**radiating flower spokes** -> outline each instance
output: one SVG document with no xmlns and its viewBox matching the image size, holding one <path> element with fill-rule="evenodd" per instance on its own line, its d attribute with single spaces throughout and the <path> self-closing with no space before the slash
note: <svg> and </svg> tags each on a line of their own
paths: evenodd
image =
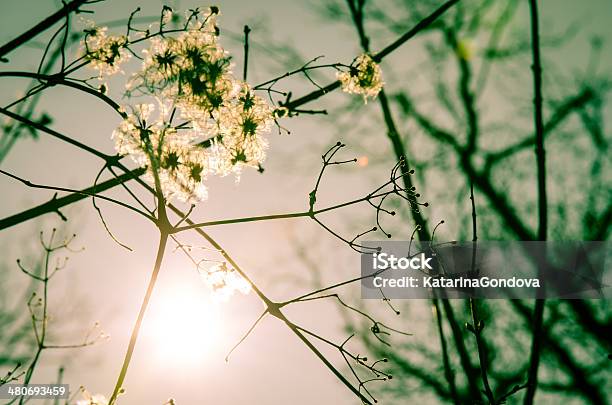
<svg viewBox="0 0 612 405">
<path fill-rule="evenodd" d="M 209 172 L 209 158 L 204 149 L 194 144 L 198 134 L 189 129 L 178 129 L 172 126 L 170 119 L 174 108 L 158 99 L 157 115 L 153 115 L 156 109 L 154 104 L 137 104 L 113 133 L 116 148 L 119 153 L 129 155 L 138 165 L 148 167 L 146 179 L 154 184 L 156 176 L 166 198 L 176 197 L 182 201 L 193 203 L 206 198 L 207 194 L 206 188 L 203 182 Z"/>
<path fill-rule="evenodd" d="M 218 120 L 221 139 L 213 144 L 212 151 L 213 167 L 218 175 L 226 175 L 233 172 L 239 176 L 243 167 L 259 167 L 265 159 L 269 141 L 261 135 L 268 132 L 274 120 L 274 111 L 263 99 L 255 94 L 247 83 L 241 82 L 237 93 L 230 102 L 221 109 Z"/>
<path fill-rule="evenodd" d="M 129 39 L 124 35 L 108 35 L 108 28 L 95 26 L 94 22 L 87 22 L 89 28 L 85 30 L 85 36 L 82 43 L 84 48 L 85 58 L 89 60 L 91 67 L 97 70 L 101 79 L 114 74 L 120 71 L 120 65 L 130 59 L 131 55 L 126 48 Z"/>
</svg>

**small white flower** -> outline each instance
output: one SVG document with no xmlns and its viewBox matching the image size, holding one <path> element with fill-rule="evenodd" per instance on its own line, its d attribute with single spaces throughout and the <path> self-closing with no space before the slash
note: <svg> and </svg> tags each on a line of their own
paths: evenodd
<svg viewBox="0 0 612 405">
<path fill-rule="evenodd" d="M 206 270 L 200 270 L 201 277 L 205 283 L 213 292 L 213 298 L 221 302 L 226 301 L 237 291 L 243 294 L 248 294 L 251 290 L 251 284 L 239 274 L 236 270 L 229 268 L 225 262 L 214 265 Z"/>
<path fill-rule="evenodd" d="M 162 11 L 162 15 L 161 22 L 164 26 L 165 25 L 171 22 L 173 17 L 173 11 L 172 9 L 168 7 L 164 7 Z"/>
<path fill-rule="evenodd" d="M 105 396 L 101 394 L 97 394 L 91 395 L 87 390 L 83 389 L 82 392 L 84 399 L 76 401 L 76 405 L 108 405 L 108 401 Z"/>
<path fill-rule="evenodd" d="M 337 78 L 341 83 L 343 91 L 352 94 L 359 94 L 363 95 L 364 101 L 367 103 L 368 98 L 375 98 L 382 89 L 384 83 L 382 79 L 382 72 L 380 67 L 369 55 L 365 53 L 356 58 L 354 65 L 349 71 L 337 72 Z"/>
</svg>

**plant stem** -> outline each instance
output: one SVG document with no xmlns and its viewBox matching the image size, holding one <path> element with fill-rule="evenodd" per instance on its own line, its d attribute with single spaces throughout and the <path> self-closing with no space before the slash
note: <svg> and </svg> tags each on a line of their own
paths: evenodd
<svg viewBox="0 0 612 405">
<path fill-rule="evenodd" d="M 124 361 L 121 369 L 113 392 L 109 401 L 109 405 L 113 405 L 115 402 L 122 388 L 137 340 L 142 322 L 160 271 L 168 238 L 169 235 L 165 229 L 160 229 L 160 239 L 158 247 L 156 259 L 152 274 L 149 282 L 148 287 L 139 312 L 138 317 L 133 328 Z"/>
<path fill-rule="evenodd" d="M 247 79 L 248 65 L 249 43 L 249 34 L 251 30 L 248 25 L 244 25 L 244 55 L 243 76 L 243 80 L 246 81 Z"/>
<path fill-rule="evenodd" d="M 56 230 L 53 230 L 49 242 L 47 246 L 43 245 L 45 249 L 44 272 L 43 277 L 38 280 L 43 282 L 42 321 L 41 331 L 38 335 L 36 323 L 36 318 L 34 314 L 32 314 L 33 327 L 36 336 L 37 348 L 36 353 L 24 377 L 24 385 L 28 385 L 32 377 L 39 360 L 42 352 L 45 348 L 45 340 L 47 332 L 48 293 L 49 273 L 49 268 L 50 258 L 53 251 L 52 247 Z M 25 396 L 21 395 L 19 398 L 19 405 L 23 405 L 26 401 Z"/>
</svg>

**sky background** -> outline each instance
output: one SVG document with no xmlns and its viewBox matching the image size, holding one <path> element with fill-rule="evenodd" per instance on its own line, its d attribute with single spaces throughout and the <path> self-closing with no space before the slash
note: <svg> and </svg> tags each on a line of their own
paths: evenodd
<svg viewBox="0 0 612 405">
<path fill-rule="evenodd" d="M 225 304 L 214 303 L 194 268 L 181 253 L 169 249 L 126 380 L 125 404 L 161 404 L 171 396 L 179 404 L 310 404 L 314 403 L 357 404 L 356 399 L 282 323 L 267 317 L 226 363 L 226 353 L 264 309 L 256 295 L 237 295 Z M 158 236 L 154 227 L 128 212 L 101 203 L 107 221 L 114 234 L 135 251 L 126 251 L 113 242 L 103 228 L 89 200 L 61 211 L 71 220 L 65 225 L 53 214 L 0 232 L 1 293 L 12 303 L 26 308 L 22 295 L 27 282 L 14 263 L 18 257 L 31 264 L 41 252 L 36 243 L 38 233 L 58 226 L 64 234 L 78 233 L 75 245 L 86 250 L 70 255 L 70 264 L 53 282 L 51 297 L 51 330 L 54 344 L 77 343 L 96 320 L 112 339 L 78 351 L 46 352 L 33 382 L 52 382 L 60 364 L 66 366 L 65 381 L 74 389 L 83 384 L 90 392 L 111 393 L 153 263 Z M 209 179 L 209 199 L 200 204 L 192 216 L 196 221 L 306 210 L 307 197 L 318 174 L 321 154 L 339 138 L 325 117 L 305 116 L 283 122 L 292 134 L 269 133 L 270 148 L 263 175 L 246 170 L 238 184 L 232 177 Z M 304 246 L 328 281 L 339 281 L 359 274 L 359 256 L 307 219 L 232 225 L 209 230 L 263 290 L 279 301 L 312 289 L 310 273 L 296 246 Z M 242 44 L 233 39 L 246 23 L 252 27 L 249 81 L 255 84 L 285 72 L 283 55 L 266 48 L 266 40 L 295 46 L 306 59 L 294 61 L 291 69 L 316 56 L 325 55 L 328 62 L 350 62 L 359 49 L 350 26 L 322 20 L 310 1 L 262 1 L 217 1 L 220 11 L 221 43 L 234 55 L 235 71 L 242 71 Z M 41 134 L 40 139 L 19 141 L 2 165 L 3 169 L 35 182 L 82 189 L 91 184 L 102 163 L 89 155 Z M 114 151 L 110 135 L 119 122 L 117 115 L 103 104 L 64 87 L 46 90 L 38 109 L 54 116 L 53 128 L 111 155 Z M 565 47 L 567 54 L 553 56 L 569 70 L 586 56 L 585 37 L 594 32 L 609 38 L 611 10 L 606 0 L 584 2 L 549 0 L 542 2 L 542 31 L 562 31 L 575 21 L 588 22 L 587 32 Z M 384 164 L 335 170 L 324 180 L 320 201 L 325 205 L 359 197 L 384 180 L 393 161 Z M 57 9 L 57 1 L 20 1 L 2 0 L 0 42 L 4 43 Z M 287 309 L 287 314 L 299 324 L 312 327 L 327 337 L 342 341 L 346 336 L 335 304 L 309 303 Z M 52 193 L 27 189 L 5 177 L 0 177 L 0 218 L 49 200 Z M 91 17 L 100 23 L 125 17 L 139 5 L 144 16 L 157 15 L 161 1 L 110 1 L 90 6 L 96 13 Z M 371 226 L 371 210 L 360 206 L 332 216 L 329 221 L 347 235 L 354 235 L 356 228 Z M 392 156 L 388 144 L 377 144 L 374 151 L 347 132 L 341 140 L 349 144 L 344 156 Z M 41 50 L 34 45 L 11 53 L 11 70 L 36 70 Z M 428 339 L 429 330 L 406 313 L 390 322 L 415 334 L 415 338 Z M 16 98 L 29 82 L 2 78 L 0 97 L 3 105 Z M 408 44 L 384 63 L 412 65 L 418 58 L 417 42 Z M 287 86 L 297 96 L 313 90 L 312 85 L 292 80 Z M 193 244 L 202 258 L 208 255 L 199 239 L 188 235 L 182 242 Z M 335 96 L 314 103 L 333 112 Z M 183 1 L 169 5 L 181 9 L 208 4 Z M 343 290 L 347 296 L 358 297 L 358 284 Z M 374 49 L 389 43 L 390 38 L 373 38 Z M 343 367 L 340 356 L 324 348 L 337 365 Z M 323 84 L 334 78 L 329 73 L 320 78 Z M 48 36 L 40 35 L 35 42 L 42 43 Z M 125 194 L 112 192 L 112 196 L 126 198 Z"/>
</svg>

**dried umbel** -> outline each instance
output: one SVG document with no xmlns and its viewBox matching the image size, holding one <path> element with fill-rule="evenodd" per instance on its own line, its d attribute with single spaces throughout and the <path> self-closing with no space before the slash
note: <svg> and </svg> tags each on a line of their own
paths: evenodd
<svg viewBox="0 0 612 405">
<path fill-rule="evenodd" d="M 350 94 L 359 94 L 363 96 L 365 102 L 367 103 L 368 98 L 375 98 L 382 89 L 383 85 L 382 72 L 380 67 L 369 55 L 365 53 L 357 57 L 349 71 L 337 72 L 337 78 L 341 81 L 342 90 Z"/>
<path fill-rule="evenodd" d="M 142 51 L 142 68 L 128 79 L 126 96 L 130 99 L 143 96 L 157 100 L 157 109 L 152 103 L 125 107 L 126 116 L 113 134 L 117 152 L 131 157 L 138 165 L 147 167 L 147 178 L 151 183 L 160 188 L 166 198 L 177 198 L 182 201 L 195 203 L 208 197 L 204 181 L 210 174 L 223 175 L 234 173 L 238 178 L 244 166 L 259 168 L 265 159 L 268 142 L 265 136 L 274 121 L 274 109 L 263 99 L 255 94 L 248 84 L 235 78 L 231 70 L 231 57 L 218 43 L 219 31 L 216 25 L 218 9 L 210 8 L 206 14 L 190 15 L 183 31 L 177 36 L 163 35 L 147 37 L 147 48 Z M 108 37 L 105 28 L 95 28 L 87 36 L 85 42 L 88 57 L 101 76 L 119 72 L 119 62 L 125 60 L 128 44 L 127 37 Z M 173 120 L 183 120 L 179 125 L 174 125 Z M 205 141 L 207 148 L 201 145 Z"/>
</svg>

